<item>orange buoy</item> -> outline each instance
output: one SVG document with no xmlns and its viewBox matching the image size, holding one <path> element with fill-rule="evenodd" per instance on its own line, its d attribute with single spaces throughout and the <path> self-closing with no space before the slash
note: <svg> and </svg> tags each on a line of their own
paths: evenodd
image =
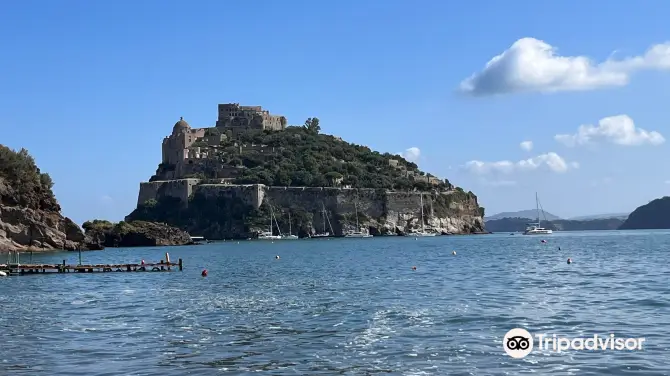
<svg viewBox="0 0 670 376">
<path fill-rule="evenodd" d="M 208 274 L 207 270 L 205 268 L 201 273 L 202 278 L 203 277 L 206 277 Z"/>
</svg>

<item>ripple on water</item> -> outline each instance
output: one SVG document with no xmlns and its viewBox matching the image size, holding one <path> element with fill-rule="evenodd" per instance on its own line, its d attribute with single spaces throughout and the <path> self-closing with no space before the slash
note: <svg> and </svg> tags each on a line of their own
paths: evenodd
<svg viewBox="0 0 670 376">
<path fill-rule="evenodd" d="M 240 374 L 263 371 L 276 375 L 389 374 L 416 375 L 466 374 L 509 375 L 528 373 L 559 375 L 668 374 L 670 370 L 664 359 L 669 350 L 670 321 L 665 250 L 670 246 L 670 233 L 613 232 L 606 236 L 602 233 L 556 234 L 549 241 L 552 250 L 528 238 L 503 236 L 371 239 L 261 243 L 257 242 L 223 243 L 170 249 L 171 256 L 184 258 L 187 267 L 183 273 L 44 276 L 31 276 L 0 279 L 1 328 L 0 374 L 35 375 L 127 375 Z M 508 329 L 521 326 L 538 333 L 584 336 L 614 332 L 619 336 L 646 337 L 648 346 L 643 352 L 553 352 L 537 350 L 522 360 L 509 358 L 502 352 L 502 338 Z M 166 249 L 125 249 L 86 254 L 97 262 L 111 262 L 132 258 L 161 259 Z M 69 254 L 36 255 L 48 262 L 73 257 Z M 199 269 L 206 267 L 210 276 L 201 279 Z M 576 260 L 571 266 L 564 263 L 567 256 Z"/>
</svg>

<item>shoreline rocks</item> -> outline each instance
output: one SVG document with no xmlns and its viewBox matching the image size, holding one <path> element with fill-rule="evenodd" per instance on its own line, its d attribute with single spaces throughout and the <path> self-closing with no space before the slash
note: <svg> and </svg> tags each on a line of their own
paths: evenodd
<svg viewBox="0 0 670 376">
<path fill-rule="evenodd" d="M 135 247 L 158 246 L 190 245 L 194 243 L 188 233 L 177 228 L 164 224 L 152 222 L 140 221 L 135 221 L 114 223 L 103 220 L 86 221 L 83 226 L 86 235 L 87 249 L 95 248 L 102 249 L 108 247 Z"/>
</svg>

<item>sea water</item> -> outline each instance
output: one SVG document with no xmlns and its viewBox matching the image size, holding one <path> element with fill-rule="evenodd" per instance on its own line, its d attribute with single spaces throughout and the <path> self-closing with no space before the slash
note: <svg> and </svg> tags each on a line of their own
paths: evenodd
<svg viewBox="0 0 670 376">
<path fill-rule="evenodd" d="M 84 263 L 159 261 L 169 251 L 172 260 L 184 259 L 184 272 L 25 275 L 0 279 L 0 375 L 241 375 L 265 371 L 273 375 L 355 375 L 378 374 L 405 375 L 511 375 L 530 373 L 542 375 L 660 375 L 669 373 L 670 335 L 669 268 L 670 231 L 601 231 L 528 236 L 506 234 L 423 238 L 400 237 L 224 242 L 196 246 L 119 249 L 82 253 Z M 646 338 L 641 351 L 534 351 L 521 360 L 505 355 L 502 340 L 508 330 L 519 327 L 532 332 L 571 337 L 608 336 Z M 33 254 L 33 262 L 78 263 L 77 253 Z M 201 277 L 201 270 L 208 269 L 208 277 Z"/>
</svg>

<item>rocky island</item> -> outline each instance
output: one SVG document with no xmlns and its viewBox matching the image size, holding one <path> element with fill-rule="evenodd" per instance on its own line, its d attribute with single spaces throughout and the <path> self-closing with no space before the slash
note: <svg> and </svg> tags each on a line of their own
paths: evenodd
<svg viewBox="0 0 670 376">
<path fill-rule="evenodd" d="M 417 165 L 397 155 L 376 152 L 367 147 L 349 143 L 336 136 L 321 134 L 318 118 L 310 118 L 302 126 L 287 126 L 287 118 L 271 114 L 259 106 L 244 106 L 234 103 L 218 105 L 218 119 L 213 127 L 193 128 L 183 119 L 175 123 L 171 134 L 162 142 L 162 160 L 155 174 L 146 182 L 140 183 L 137 208 L 126 217 L 126 221 L 163 222 L 207 239 L 240 239 L 253 238 L 264 232 L 294 234 L 303 237 L 325 232 L 341 235 L 351 231 L 364 231 L 374 235 L 397 235 L 417 229 L 447 234 L 464 234 L 484 232 L 484 208 L 479 206 L 475 195 L 434 176 L 419 170 Z"/>
</svg>

